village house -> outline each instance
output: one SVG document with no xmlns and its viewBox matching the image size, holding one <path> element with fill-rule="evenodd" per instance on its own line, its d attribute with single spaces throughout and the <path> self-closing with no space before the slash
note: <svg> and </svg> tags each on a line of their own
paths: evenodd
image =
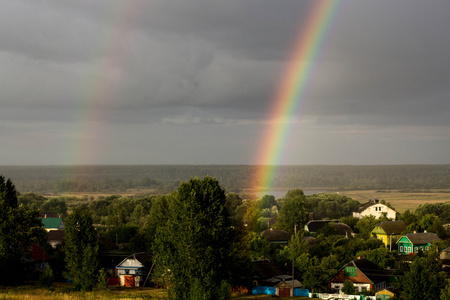
<svg viewBox="0 0 450 300">
<path fill-rule="evenodd" d="M 147 278 L 148 274 L 151 270 L 152 260 L 152 256 L 147 253 L 142 252 L 133 254 L 127 257 L 116 266 L 116 277 L 120 278 L 120 285 L 124 286 L 135 287 L 142 286 Z M 147 268 L 149 270 L 144 272 Z"/>
<path fill-rule="evenodd" d="M 269 229 L 261 232 L 261 236 L 265 237 L 270 243 L 279 244 L 285 246 L 287 245 L 289 240 L 290 240 L 290 235 L 287 231 L 281 230 L 273 230 Z"/>
<path fill-rule="evenodd" d="M 341 293 L 345 281 L 349 281 L 352 282 L 357 292 L 368 291 L 378 291 L 384 289 L 389 286 L 389 277 L 387 273 L 375 263 L 365 258 L 359 258 L 351 261 L 345 265 L 334 275 L 330 281 L 329 286 L 332 291 L 336 293 Z"/>
<path fill-rule="evenodd" d="M 46 231 L 55 230 L 64 230 L 65 226 L 62 218 L 58 216 L 54 217 L 55 216 L 50 216 L 47 214 L 45 214 L 40 218 L 44 228 Z"/>
<path fill-rule="evenodd" d="M 403 236 L 397 241 L 398 247 L 398 254 L 402 255 L 406 255 L 416 253 L 418 253 L 419 250 L 426 251 L 428 250 L 430 245 L 435 241 L 440 241 L 441 239 L 434 233 L 430 233 L 426 231 L 422 233 L 410 233 Z"/>
<path fill-rule="evenodd" d="M 334 234 L 339 235 L 346 236 L 346 237 L 354 235 L 354 233 L 350 226 L 346 225 L 348 224 L 340 223 L 340 220 L 312 220 L 307 223 L 304 227 L 305 232 L 309 232 L 312 236 L 316 236 L 320 231 L 324 229 L 327 225 L 332 224 L 334 230 Z"/>
<path fill-rule="evenodd" d="M 385 221 L 377 224 L 371 232 L 372 236 L 379 239 L 384 243 L 386 247 L 389 247 L 391 251 L 393 246 L 398 241 L 402 234 L 406 229 L 406 224 L 402 221 Z"/>
<path fill-rule="evenodd" d="M 386 205 L 381 203 L 378 199 L 373 198 L 369 200 L 369 202 L 362 204 L 357 210 L 353 212 L 353 217 L 358 218 L 362 218 L 366 216 L 370 216 L 371 215 L 377 218 L 383 217 L 384 215 L 389 219 L 395 220 L 397 212 L 391 208 Z"/>
</svg>

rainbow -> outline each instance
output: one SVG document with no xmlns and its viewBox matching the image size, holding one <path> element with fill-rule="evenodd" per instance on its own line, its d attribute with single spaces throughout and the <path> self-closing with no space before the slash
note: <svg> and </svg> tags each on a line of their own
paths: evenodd
<svg viewBox="0 0 450 300">
<path fill-rule="evenodd" d="M 268 124 L 261 137 L 259 146 L 260 152 L 257 156 L 255 164 L 257 167 L 251 182 L 251 188 L 253 191 L 266 190 L 273 188 L 277 167 L 280 163 L 285 151 L 287 138 L 289 137 L 292 125 L 299 110 L 300 105 L 304 102 L 308 83 L 312 75 L 314 64 L 319 54 L 323 44 L 329 31 L 330 25 L 337 11 L 339 0 L 316 0 L 311 2 L 312 4 L 311 11 L 306 22 L 302 22 L 302 28 L 298 37 L 290 53 L 285 70 L 277 89 L 270 112 Z"/>
<path fill-rule="evenodd" d="M 96 164 L 104 151 L 100 145 L 104 144 L 103 139 L 108 130 L 107 125 L 108 122 L 106 118 L 107 112 L 113 105 L 117 89 L 123 76 L 120 72 L 120 65 L 125 63 L 124 45 L 123 44 L 127 37 L 129 28 L 133 19 L 133 15 L 138 8 L 130 2 L 124 1 L 112 1 L 106 7 L 103 24 L 99 29 L 97 33 L 97 44 L 93 46 L 93 58 L 91 70 L 85 78 L 84 88 L 80 97 L 80 107 L 77 111 L 76 121 L 77 125 L 74 131 L 70 153 L 68 160 L 71 165 L 92 164 Z"/>
</svg>

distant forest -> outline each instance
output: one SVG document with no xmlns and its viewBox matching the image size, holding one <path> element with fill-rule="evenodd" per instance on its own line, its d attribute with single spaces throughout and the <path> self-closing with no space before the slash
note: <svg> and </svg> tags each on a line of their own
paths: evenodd
<svg viewBox="0 0 450 300">
<path fill-rule="evenodd" d="M 133 166 L 123 165 L 93 165 L 91 166 L 0 166 L 0 174 L 12 179 L 18 191 L 22 193 L 27 192 L 46 194 L 57 194 L 71 192 L 123 192 L 129 189 L 152 189 L 157 193 L 167 193 L 177 188 L 181 181 L 186 181 L 193 177 L 203 177 L 207 175 L 217 178 L 222 187 L 228 192 L 240 192 L 244 189 L 248 188 L 252 177 L 262 166 L 238 165 L 137 165 Z M 409 191 L 436 189 L 450 189 L 450 165 L 373 165 L 365 166 L 343 165 L 308 165 L 304 166 L 280 166 L 272 176 L 275 178 L 274 188 L 287 189 L 299 188 L 303 189 L 346 190 L 387 190 L 391 189 Z"/>
</svg>

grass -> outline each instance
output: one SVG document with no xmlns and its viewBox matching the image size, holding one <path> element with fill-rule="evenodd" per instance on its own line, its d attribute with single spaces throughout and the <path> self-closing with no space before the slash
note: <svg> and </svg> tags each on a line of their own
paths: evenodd
<svg viewBox="0 0 450 300">
<path fill-rule="evenodd" d="M 408 209 L 413 210 L 417 208 L 420 204 L 429 203 L 442 203 L 450 201 L 450 190 L 439 190 L 427 190 L 413 191 L 391 190 L 387 191 L 373 190 L 367 190 L 345 191 L 339 193 L 341 194 L 364 203 L 368 201 L 369 199 L 374 198 L 388 202 L 394 207 L 396 211 L 402 213 Z"/>
<path fill-rule="evenodd" d="M 78 300 L 85 299 L 83 300 L 100 299 L 100 300 L 113 299 L 129 300 L 136 299 L 167 299 L 167 292 L 165 289 L 161 289 L 142 287 L 135 288 L 121 287 L 116 286 L 110 287 L 110 291 L 106 292 L 101 291 L 83 292 L 74 292 L 71 284 L 61 283 L 55 283 L 54 288 L 50 290 L 46 288 L 42 288 L 37 284 L 33 284 L 15 287 L 0 287 L 0 300 Z M 266 295 L 232 295 L 232 299 L 244 299 L 246 300 L 274 298 L 274 296 Z M 311 299 L 306 297 L 280 298 L 277 299 Z"/>
</svg>

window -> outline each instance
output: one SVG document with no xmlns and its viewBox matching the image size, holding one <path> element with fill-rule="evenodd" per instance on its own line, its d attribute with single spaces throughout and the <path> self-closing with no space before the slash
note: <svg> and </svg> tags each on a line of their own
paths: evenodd
<svg viewBox="0 0 450 300">
<path fill-rule="evenodd" d="M 412 247 L 408 247 L 408 253 L 412 253 Z"/>
<path fill-rule="evenodd" d="M 125 269 L 125 274 L 128 275 L 129 275 L 129 271 L 131 271 L 129 269 Z"/>
<path fill-rule="evenodd" d="M 355 267 L 345 267 L 344 272 L 344 276 L 349 277 L 356 277 L 357 275 L 357 268 Z"/>
<path fill-rule="evenodd" d="M 416 252 L 414 253 L 418 253 L 418 247 L 415 247 L 414 251 Z"/>
<path fill-rule="evenodd" d="M 403 246 L 400 246 L 399 249 L 400 252 L 403 252 Z"/>
</svg>

